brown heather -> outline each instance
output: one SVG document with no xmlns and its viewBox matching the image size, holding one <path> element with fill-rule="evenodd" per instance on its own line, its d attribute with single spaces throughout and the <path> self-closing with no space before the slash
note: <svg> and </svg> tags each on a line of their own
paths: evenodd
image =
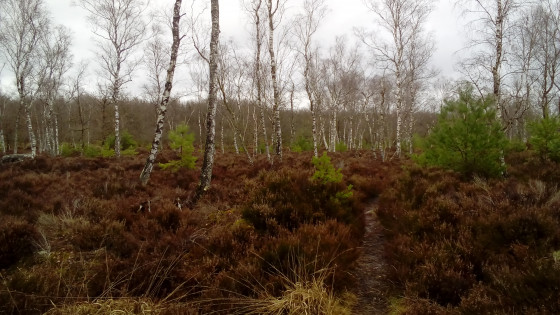
<svg viewBox="0 0 560 315">
<path fill-rule="evenodd" d="M 38 157 L 21 163 L 0 165 L 0 313 L 42 314 L 99 314 L 113 312 L 136 314 L 276 313 L 281 314 L 303 312 L 331 314 L 349 314 L 355 280 L 352 276 L 363 233 L 363 212 L 366 201 L 378 195 L 387 184 L 393 166 L 376 162 L 364 151 L 362 158 L 355 153 L 333 155 L 333 165 L 342 168 L 345 178 L 344 183 L 321 187 L 309 180 L 313 172 L 310 154 L 285 154 L 283 163 L 271 165 L 262 156 L 251 166 L 242 155 L 217 154 L 211 190 L 193 207 L 187 205 L 198 183 L 198 170 L 183 170 L 174 173 L 155 169 L 147 186 L 140 185 L 138 178 L 144 163 L 142 156 L 103 159 Z M 340 201 L 334 196 L 350 184 L 354 186 L 354 197 Z M 157 162 L 165 162 L 177 158 L 174 152 L 162 152 Z"/>
<path fill-rule="evenodd" d="M 343 183 L 320 185 L 309 180 L 313 172 L 310 153 L 285 154 L 283 162 L 271 165 L 262 156 L 251 166 L 242 155 L 217 154 L 211 190 L 192 208 L 187 205 L 198 183 L 198 170 L 183 170 L 175 173 L 155 169 L 147 186 L 139 185 L 138 177 L 143 165 L 142 156 L 117 159 L 49 158 L 44 156 L 17 164 L 0 165 L 0 314 L 101 314 L 108 313 L 141 314 L 360 314 L 361 292 L 364 283 L 379 283 L 383 292 L 376 293 L 387 305 L 386 314 L 560 314 L 560 168 L 527 152 L 513 153 L 508 157 L 508 176 L 501 179 L 466 178 L 456 173 L 435 169 L 422 169 L 407 162 L 379 163 L 367 152 L 331 154 L 333 166 L 343 169 Z M 384 257 L 375 257 L 386 269 L 378 282 L 365 282 L 356 276 L 358 258 L 364 255 L 362 240 L 366 224 L 364 213 L 373 202 L 377 208 L 377 216 L 384 235 Z M 159 163 L 175 159 L 176 153 L 165 151 L 158 157 Z M 348 199 L 335 196 L 352 184 L 353 196 Z"/>
<path fill-rule="evenodd" d="M 409 165 L 394 186 L 383 194 L 378 215 L 384 227 L 387 240 L 385 250 L 390 266 L 389 277 L 393 284 L 393 296 L 403 297 L 392 301 L 392 308 L 402 314 L 558 314 L 560 309 L 560 192 L 557 179 L 560 174 L 556 165 L 542 165 L 526 154 L 510 157 L 509 175 L 506 179 L 488 181 L 480 178 L 466 179 L 454 173 L 432 169 L 422 169 Z"/>
</svg>

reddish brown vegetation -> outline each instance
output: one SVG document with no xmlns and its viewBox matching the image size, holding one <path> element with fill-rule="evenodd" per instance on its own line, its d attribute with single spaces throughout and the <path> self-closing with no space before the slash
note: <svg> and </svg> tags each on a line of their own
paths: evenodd
<svg viewBox="0 0 560 315">
<path fill-rule="evenodd" d="M 0 291 L 1 313 L 41 313 L 53 306 L 97 299 L 129 297 L 194 303 L 176 310 L 177 314 L 190 312 L 225 311 L 243 304 L 243 298 L 259 298 L 265 292 L 272 295 L 281 294 L 286 276 L 290 277 L 297 268 L 309 269 L 309 273 L 329 267 L 329 282 L 336 293 L 350 289 L 355 280 L 350 276 L 358 255 L 363 229 L 363 204 L 387 186 L 390 170 L 395 167 L 375 162 L 366 152 L 364 158 L 351 153 L 333 155 L 333 165 L 343 168 L 345 183 L 323 187 L 310 181 L 313 170 L 310 154 L 287 154 L 282 164 L 269 165 L 265 159 L 258 159 L 252 167 L 243 157 L 230 154 L 217 156 L 211 189 L 192 210 L 185 206 L 197 185 L 198 170 L 183 170 L 175 173 L 155 170 L 147 187 L 140 185 L 138 178 L 143 166 L 143 156 L 117 159 L 54 158 L 42 157 L 16 164 L 0 165 L 0 269 L 2 280 Z M 336 192 L 349 185 L 354 185 L 354 197 L 342 200 L 335 198 Z M 176 157 L 173 152 L 162 152 L 161 163 Z"/>
<path fill-rule="evenodd" d="M 560 206 L 560 191 L 557 185 L 560 174 L 557 165 L 544 165 L 523 152 L 510 160 L 509 178 L 500 180 L 486 181 L 481 179 L 467 180 L 454 173 L 437 170 L 427 170 L 411 166 L 396 183 L 394 187 L 383 194 L 378 215 L 386 230 L 387 242 L 385 250 L 390 265 L 389 276 L 394 283 L 394 295 L 406 297 L 400 303 L 407 314 L 444 314 L 453 313 L 474 314 L 519 313 L 528 314 L 545 313 L 560 314 Z"/>
</svg>

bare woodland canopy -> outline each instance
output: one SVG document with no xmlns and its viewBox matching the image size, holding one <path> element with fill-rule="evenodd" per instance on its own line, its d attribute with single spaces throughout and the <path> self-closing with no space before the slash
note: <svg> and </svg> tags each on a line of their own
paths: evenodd
<svg viewBox="0 0 560 315">
<path fill-rule="evenodd" d="M 558 114 L 560 106 L 558 71 L 560 64 L 560 0 L 528 2 L 516 0 L 456 0 L 456 8 L 466 17 L 465 34 L 470 34 L 468 46 L 460 53 L 460 79 L 451 82 L 439 74 L 432 59 L 437 44 L 425 26 L 435 3 L 430 0 L 363 0 L 363 7 L 371 15 L 371 27 L 355 30 L 354 35 L 337 37 L 333 45 L 326 47 L 316 39 L 317 30 L 329 21 L 327 0 L 242 0 L 241 4 L 251 44 L 238 43 L 221 37 L 217 49 L 215 130 L 217 148 L 245 154 L 249 160 L 257 153 L 267 154 L 271 160 L 282 157 L 282 150 L 311 150 L 372 149 L 382 159 L 393 148 L 399 154 L 412 149 L 412 138 L 415 133 L 425 134 L 432 124 L 444 98 L 452 96 L 458 85 L 469 82 L 482 97 L 494 97 L 501 122 L 510 138 L 526 139 L 526 121 Z M 172 35 L 173 0 L 155 12 L 141 0 L 109 0 L 119 10 L 104 11 L 103 1 L 80 0 L 76 2 L 88 16 L 92 34 L 74 34 L 51 19 L 43 0 L 0 0 L 0 45 L 2 74 L 13 79 L 17 93 L 0 92 L 0 146 L 4 153 L 21 151 L 59 155 L 64 145 L 79 148 L 103 145 L 113 135 L 117 156 L 121 148 L 121 136 L 125 131 L 144 147 L 152 141 L 155 122 L 165 89 L 174 39 L 180 37 L 176 72 L 180 78 L 176 81 L 167 106 L 167 118 L 161 129 L 169 130 L 181 123 L 187 123 L 196 137 L 195 144 L 202 146 L 206 135 L 211 30 L 210 1 L 200 7 L 200 1 L 183 3 L 179 34 Z M 85 62 L 70 53 L 74 36 L 91 36 L 95 41 L 96 60 Z M 143 89 L 134 91 L 126 87 L 135 81 L 145 82 Z"/>
</svg>

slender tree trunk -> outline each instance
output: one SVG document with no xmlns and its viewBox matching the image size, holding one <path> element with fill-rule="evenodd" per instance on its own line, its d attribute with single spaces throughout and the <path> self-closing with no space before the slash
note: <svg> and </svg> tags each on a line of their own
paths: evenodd
<svg viewBox="0 0 560 315">
<path fill-rule="evenodd" d="M 58 120 L 58 118 L 56 114 L 53 114 L 54 120 L 54 152 L 56 156 L 60 155 L 60 145 Z"/>
<path fill-rule="evenodd" d="M 495 62 L 492 69 L 493 83 L 493 91 L 495 99 L 496 105 L 496 113 L 500 121 L 504 124 L 502 117 L 501 94 L 501 75 L 500 71 L 502 62 L 503 54 L 503 34 L 504 18 L 502 2 L 501 0 L 497 0 L 497 14 L 495 22 L 496 27 L 495 31 L 496 47 L 496 57 Z"/>
<path fill-rule="evenodd" d="M 259 125 L 257 116 L 256 112 L 256 108 L 254 108 L 253 111 L 252 115 L 254 124 L 254 129 L 253 134 L 254 132 L 253 145 L 254 145 L 253 152 L 255 156 L 258 154 L 258 127 Z"/>
<path fill-rule="evenodd" d="M 114 106 L 115 114 L 114 119 L 115 117 L 114 125 L 115 139 L 115 143 L 114 148 L 116 157 L 120 157 L 121 153 L 121 148 L 120 127 L 120 119 L 119 106 L 117 101 L 114 101 Z"/>
<path fill-rule="evenodd" d="M 379 118 L 379 123 L 376 129 L 376 131 L 377 145 L 382 158 L 382 161 L 385 161 L 385 152 L 388 135 L 385 129 L 386 127 L 386 117 L 384 112 L 384 108 L 383 108 Z"/>
<path fill-rule="evenodd" d="M 212 171 L 214 162 L 215 144 L 216 107 L 217 95 L 217 70 L 219 34 L 220 33 L 219 20 L 219 0 L 211 0 L 211 12 L 212 26 L 210 47 L 209 68 L 209 83 L 208 110 L 206 124 L 206 139 L 203 164 L 202 166 L 200 182 L 194 197 L 192 202 L 196 203 L 200 198 L 210 187 L 212 175 Z"/>
<path fill-rule="evenodd" d="M 396 77 L 396 113 L 397 119 L 396 134 L 395 138 L 396 142 L 396 155 L 400 157 L 402 153 L 402 144 L 403 122 L 403 95 L 402 79 L 401 75 L 400 66 L 397 66 Z"/>
<path fill-rule="evenodd" d="M 294 98 L 295 88 L 293 82 L 292 84 L 292 88 L 290 92 L 290 140 L 289 142 L 290 146 L 293 145 L 295 129 L 294 120 Z"/>
<path fill-rule="evenodd" d="M 6 149 L 6 143 L 4 137 L 4 133 L 2 128 L 0 128 L 0 145 L 2 148 L 2 153 L 5 154 L 6 154 L 7 147 Z"/>
<path fill-rule="evenodd" d="M 22 102 L 20 102 L 20 107 L 19 105 L 18 109 L 15 122 L 14 135 L 13 154 L 18 154 L 18 141 L 19 129 L 21 112 L 22 106 Z"/>
<path fill-rule="evenodd" d="M 4 137 L 3 124 L 3 114 L 5 111 L 5 109 L 3 105 L 1 108 L 0 106 L 0 145 L 2 148 L 2 153 L 5 154 L 6 154 L 6 142 Z"/>
<path fill-rule="evenodd" d="M 5 111 L 4 107 L 3 105 L 1 109 L 0 107 L 0 145 L 2 149 L 2 153 L 5 154 L 7 149 L 6 146 L 6 142 L 4 137 L 3 124 L 3 115 L 2 115 Z"/>
<path fill-rule="evenodd" d="M 353 118 L 352 113 L 350 117 L 350 118 L 348 134 L 348 149 L 351 150 L 353 149 Z"/>
<path fill-rule="evenodd" d="M 225 153 L 224 136 L 224 129 L 223 118 L 222 120 L 220 132 L 220 141 L 221 141 L 220 145 L 222 153 L 222 154 Z M 236 136 L 235 132 L 233 136 L 235 151 L 236 149 L 236 154 L 240 153 L 238 152 Z"/>
<path fill-rule="evenodd" d="M 336 119 L 337 121 L 337 114 L 336 110 L 333 109 L 331 116 L 330 125 L 330 141 L 329 152 L 336 152 L 337 132 Z"/>
<path fill-rule="evenodd" d="M 316 111 L 314 108 L 312 111 L 311 109 L 312 123 L 312 132 L 313 144 L 314 156 L 317 157 L 318 157 L 318 144 L 317 125 L 317 118 Z"/>
<path fill-rule="evenodd" d="M 255 27 L 256 33 L 255 38 L 256 42 L 255 63 L 255 72 L 254 77 L 256 82 L 257 98 L 257 106 L 260 112 L 260 121 L 261 127 L 267 158 L 269 162 L 272 162 L 268 142 L 266 126 L 265 113 L 265 106 L 262 99 L 263 97 L 263 90 L 261 78 L 261 52 L 262 48 L 261 33 L 261 25 L 260 14 L 259 12 L 262 2 L 259 0 L 258 5 L 255 9 Z M 258 152 L 258 138 L 256 144 L 256 152 Z"/>
<path fill-rule="evenodd" d="M 51 119 L 48 117 L 49 113 L 47 109 L 47 105 L 45 104 L 42 115 L 37 115 L 37 138 L 39 139 L 38 143 L 38 148 L 39 152 L 47 151 L 51 153 L 51 146 L 50 139 L 51 141 L 50 131 L 50 127 L 47 122 Z"/>
<path fill-rule="evenodd" d="M 322 136 L 323 144 L 327 151 L 331 152 L 327 141 L 325 128 L 325 124 L 324 119 L 320 119 L 320 132 Z"/>
<path fill-rule="evenodd" d="M 260 110 L 261 122 L 261 127 L 263 135 L 264 142 L 267 158 L 269 162 L 273 162 L 271 157 L 270 152 L 267 135 L 266 121 L 265 117 L 264 104 L 261 104 Z"/>
<path fill-rule="evenodd" d="M 310 67 L 310 61 L 306 51 L 306 63 L 304 73 L 305 84 L 305 88 L 310 104 L 310 108 L 312 119 L 312 132 L 313 144 L 314 156 L 318 158 L 318 144 L 317 125 L 316 108 L 315 99 L 312 90 L 311 85 L 311 81 L 309 77 Z"/>
<path fill-rule="evenodd" d="M 46 100 L 45 109 L 45 116 L 43 121 L 44 129 L 44 142 L 43 150 L 48 151 L 51 156 L 55 156 L 58 155 L 57 141 L 58 133 L 58 128 L 56 118 L 54 112 L 54 99 L 50 98 Z"/>
<path fill-rule="evenodd" d="M 27 127 L 28 131 L 30 144 L 31 148 L 31 155 L 34 159 L 37 154 L 37 143 L 35 135 L 33 129 L 32 119 L 31 112 L 31 102 L 26 103 L 28 104 L 23 105 L 25 109 L 25 114 L 27 123 Z M 23 98 L 22 97 L 21 102 L 23 102 Z"/>
<path fill-rule="evenodd" d="M 203 144 L 202 146 L 203 139 L 203 135 L 202 128 L 203 130 L 202 124 L 202 120 L 201 115 L 202 117 L 202 113 L 200 110 L 198 114 L 198 118 L 199 136 L 199 148 L 201 152 L 202 150 Z"/>
<path fill-rule="evenodd" d="M 277 63 L 274 50 L 274 17 L 275 13 L 279 8 L 273 9 L 273 0 L 268 0 L 269 24 L 269 51 L 271 67 L 271 75 L 274 101 L 273 106 L 273 114 L 275 134 L 276 141 L 275 142 L 275 153 L 282 161 L 282 136 L 280 116 L 280 93 L 277 80 Z"/>
<path fill-rule="evenodd" d="M 115 139 L 114 148 L 116 157 L 120 157 L 121 153 L 121 147 L 120 124 L 120 120 L 119 103 L 120 93 L 121 79 L 120 77 L 121 61 L 120 53 L 117 58 L 118 62 L 117 63 L 116 72 L 114 76 L 113 86 L 111 100 L 114 106 L 115 113 L 114 114 L 114 127 Z"/>
<path fill-rule="evenodd" d="M 412 111 L 411 110 L 410 115 L 408 130 L 408 138 L 409 154 L 412 155 L 413 151 L 413 135 L 414 123 L 414 119 Z"/>
<path fill-rule="evenodd" d="M 178 51 L 181 39 L 179 32 L 179 27 L 181 15 L 181 8 L 182 0 L 176 0 L 174 7 L 174 11 L 172 31 L 173 39 L 170 62 L 167 72 L 166 82 L 158 111 L 158 116 L 151 150 L 140 176 L 140 180 L 143 186 L 148 183 L 153 166 L 158 153 L 165 124 L 165 118 L 172 88 L 174 75 L 177 61 Z"/>
<path fill-rule="evenodd" d="M 236 133 L 234 133 L 233 137 L 233 141 L 235 153 L 238 155 L 239 153 L 239 149 L 237 139 L 238 138 Z"/>
</svg>

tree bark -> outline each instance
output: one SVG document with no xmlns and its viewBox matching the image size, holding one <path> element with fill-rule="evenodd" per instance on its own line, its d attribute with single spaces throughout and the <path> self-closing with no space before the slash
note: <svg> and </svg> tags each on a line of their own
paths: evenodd
<svg viewBox="0 0 560 315">
<path fill-rule="evenodd" d="M 330 139 L 329 152 L 336 152 L 337 133 L 337 112 L 335 108 L 334 106 L 331 114 L 330 121 Z"/>
<path fill-rule="evenodd" d="M 496 113 L 499 120 L 502 121 L 501 91 L 501 68 L 503 57 L 503 38 L 504 16 L 502 2 L 501 0 L 497 0 L 497 12 L 495 24 L 496 53 L 495 62 L 492 69 L 493 85 L 493 93 L 495 98 L 496 106 Z"/>
<path fill-rule="evenodd" d="M 2 148 L 2 153 L 5 154 L 6 154 L 6 143 L 4 139 L 4 133 L 2 128 L 0 128 L 0 145 Z"/>
<path fill-rule="evenodd" d="M 271 75 L 274 101 L 273 106 L 273 114 L 275 134 L 276 141 L 275 142 L 275 154 L 282 161 L 282 136 L 280 116 L 280 93 L 277 80 L 277 63 L 274 50 L 274 32 L 275 28 L 274 23 L 274 17 L 279 7 L 279 0 L 276 0 L 276 8 L 273 8 L 273 0 L 268 0 L 268 8 L 269 30 L 269 37 L 268 41 L 271 69 Z"/>
<path fill-rule="evenodd" d="M 143 171 L 141 172 L 140 179 L 142 185 L 146 185 L 148 183 L 159 148 L 161 144 L 161 140 L 165 124 L 165 119 L 168 105 L 173 84 L 173 80 L 177 61 L 179 45 L 182 38 L 179 36 L 179 29 L 181 14 L 181 8 L 182 0 L 176 0 L 174 7 L 173 23 L 172 30 L 173 41 L 171 49 L 171 54 L 169 66 L 167 72 L 166 82 L 160 104 L 158 108 L 158 116 L 151 150 L 144 167 Z"/>
<path fill-rule="evenodd" d="M 253 8 L 256 34 L 255 37 L 256 42 L 255 61 L 255 70 L 254 79 L 256 84 L 257 100 L 257 106 L 259 110 L 260 118 L 260 122 L 265 149 L 268 161 L 270 162 L 272 161 L 268 142 L 266 125 L 265 114 L 265 106 L 262 99 L 263 97 L 263 91 L 261 73 L 261 52 L 262 48 L 261 33 L 261 24 L 260 9 L 262 4 L 262 0 L 259 0 L 257 6 Z M 257 140 L 255 149 L 258 153 L 258 140 Z"/>
<path fill-rule="evenodd" d="M 16 117 L 14 131 L 14 139 L 13 150 L 13 154 L 18 154 L 18 139 L 19 131 L 18 133 L 20 123 L 21 107 L 21 102 L 17 112 Z"/>
<path fill-rule="evenodd" d="M 312 91 L 310 75 L 310 70 L 311 64 L 310 66 L 311 61 L 307 51 L 308 48 L 306 46 L 305 59 L 305 67 L 304 71 L 305 87 L 306 93 L 308 97 L 310 104 L 310 108 L 312 119 L 312 130 L 313 146 L 314 156 L 318 158 L 318 147 L 317 120 L 316 113 L 317 109 L 316 108 L 315 99 Z"/>
<path fill-rule="evenodd" d="M 31 113 L 31 102 L 29 102 L 24 105 L 27 127 L 31 149 L 31 158 L 35 158 L 37 154 L 37 143 L 33 128 Z M 20 100 L 23 102 L 23 99 Z"/>
<path fill-rule="evenodd" d="M 208 109 L 206 123 L 206 136 L 205 149 L 200 181 L 196 192 L 193 198 L 195 204 L 200 198 L 210 187 L 211 182 L 215 151 L 215 138 L 216 116 L 217 90 L 217 84 L 218 52 L 219 35 L 220 31 L 219 20 L 219 0 L 211 0 L 211 14 L 212 24 L 209 61 L 209 82 Z"/>
<path fill-rule="evenodd" d="M 120 157 L 121 153 L 121 148 L 120 125 L 120 118 L 119 105 L 118 100 L 119 102 L 120 81 L 118 77 L 119 73 L 120 65 L 117 67 L 117 71 L 115 80 L 113 83 L 113 90 L 111 99 L 114 106 L 115 113 L 114 114 L 114 125 L 115 139 L 114 148 L 116 157 Z"/>
</svg>

